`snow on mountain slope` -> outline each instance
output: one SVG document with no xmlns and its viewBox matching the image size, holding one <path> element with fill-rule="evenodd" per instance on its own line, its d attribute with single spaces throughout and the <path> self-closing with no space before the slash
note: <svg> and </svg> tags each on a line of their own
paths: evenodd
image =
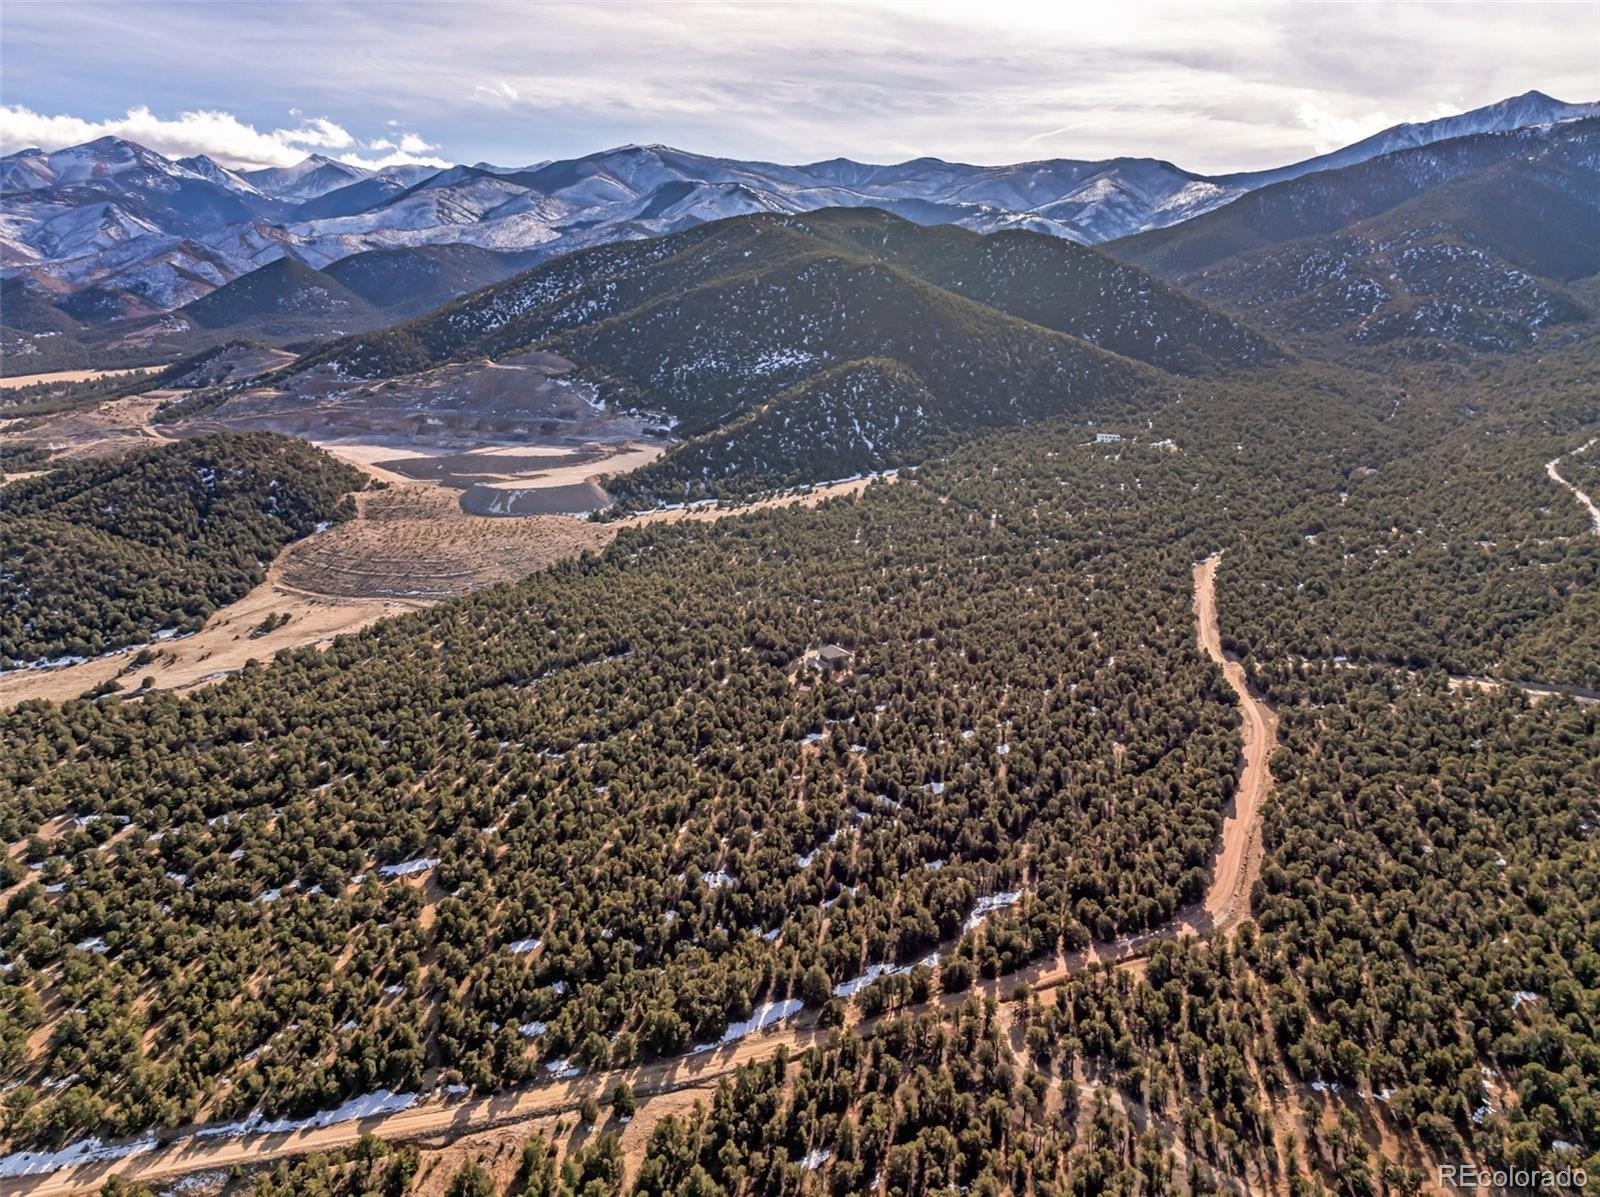
<svg viewBox="0 0 1600 1197">
<path fill-rule="evenodd" d="M 160 235 L 163 231 L 157 224 L 139 217 L 119 204 L 107 201 L 62 209 L 35 225 L 29 232 L 29 240 L 46 259 L 73 258 L 118 246 L 145 235 Z"/>
<path fill-rule="evenodd" d="M 925 157 L 887 166 L 837 158 L 800 165 L 719 158 L 656 145 L 629 145 L 524 168 L 399 166 L 378 172 L 315 154 L 291 167 L 234 172 L 201 155 L 176 162 L 132 143 L 109 137 L 50 153 L 28 148 L 0 160 L 0 270 L 53 291 L 94 285 L 127 269 L 126 244 L 149 239 L 133 256 L 164 278 L 185 271 L 193 242 L 211 267 L 183 287 L 141 279 L 142 294 L 168 293 L 190 299 L 216 275 L 223 283 L 289 255 L 317 268 L 362 251 L 457 244 L 550 257 L 599 244 L 673 232 L 703 222 L 758 212 L 795 213 L 830 207 L 880 207 L 923 224 L 954 224 L 979 232 L 1021 229 L 1092 245 L 1186 222 L 1270 184 L 1471 133 L 1570 120 L 1600 106 L 1564 103 L 1532 92 L 1453 117 L 1395 127 L 1339 151 L 1271 171 L 1205 178 L 1158 159 L 1046 160 L 984 167 Z"/>
<path fill-rule="evenodd" d="M 1566 103 L 1535 90 L 1484 107 L 1430 121 L 1399 124 L 1338 150 L 1281 168 L 1223 176 L 1217 182 L 1252 189 L 1315 172 L 1353 165 L 1396 151 L 1429 145 L 1440 141 L 1489 132 L 1501 132 L 1600 115 L 1600 102 Z"/>
<path fill-rule="evenodd" d="M 242 177 L 262 193 L 284 200 L 305 201 L 369 177 L 375 172 L 318 155 L 312 155 L 290 167 L 266 168 L 241 172 Z"/>
<path fill-rule="evenodd" d="M 265 194 L 238 173 L 222 166 L 206 155 L 198 155 L 189 158 L 179 159 L 176 164 L 196 175 L 218 185 L 246 195 L 261 196 Z"/>
<path fill-rule="evenodd" d="M 49 187 L 100 182 L 128 172 L 141 171 L 159 175 L 180 176 L 193 174 L 177 164 L 135 143 L 107 135 L 93 141 L 43 155 L 36 149 L 6 158 L 7 164 L 25 155 L 35 155 L 33 169 Z"/>
<path fill-rule="evenodd" d="M 1455 351 L 1499 352 L 1522 347 L 1593 316 L 1564 285 L 1593 276 L 1600 265 L 1600 116 L 1459 138 L 1268 186 L 1229 206 L 1180 227 L 1150 231 L 1113 246 L 1120 257 L 1159 269 L 1192 293 L 1227 305 L 1270 328 L 1361 344 L 1400 343 L 1409 354 L 1435 356 Z"/>
<path fill-rule="evenodd" d="M 512 201 L 527 196 L 528 188 L 497 176 L 464 167 L 455 167 L 438 174 L 364 212 L 303 224 L 301 229 L 311 235 L 333 235 L 370 232 L 381 229 L 402 230 L 431 229 L 447 225 L 468 225 L 481 223 L 494 211 Z"/>
<path fill-rule="evenodd" d="M 0 159 L 0 193 L 43 189 L 54 185 L 54 175 L 50 168 L 48 156 L 40 149 L 30 148 Z"/>
</svg>

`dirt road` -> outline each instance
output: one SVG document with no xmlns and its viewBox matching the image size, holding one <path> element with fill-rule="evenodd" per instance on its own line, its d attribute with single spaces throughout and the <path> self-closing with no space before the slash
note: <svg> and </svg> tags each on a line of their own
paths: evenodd
<svg viewBox="0 0 1600 1197">
<path fill-rule="evenodd" d="M 690 1087 L 704 1087 L 743 1064 L 769 1056 L 783 1046 L 795 1052 L 826 1042 L 829 1032 L 811 1025 L 797 1025 L 746 1039 L 719 1051 L 677 1058 L 625 1072 L 588 1075 L 563 1082 L 548 1083 L 487 1098 L 430 1103 L 396 1113 L 301 1132 L 230 1139 L 188 1139 L 148 1153 L 62 1171 L 42 1177 L 0 1180 L 0 1193 L 44 1197 L 95 1192 L 111 1176 L 150 1182 L 192 1172 L 216 1170 L 348 1146 L 366 1132 L 397 1140 L 437 1135 L 453 1136 L 494 1126 L 574 1110 L 591 1094 L 602 1103 L 620 1079 L 629 1081 L 641 1099 Z"/>
<path fill-rule="evenodd" d="M 0 1193 L 47 1197 L 92 1193 L 113 1174 L 129 1180 L 158 1181 L 189 1173 L 254 1164 L 347 1146 L 368 1132 L 390 1140 L 437 1136 L 448 1138 L 576 1109 L 587 1094 L 602 1103 L 620 1080 L 628 1080 L 640 1098 L 713 1084 L 718 1077 L 785 1047 L 794 1053 L 828 1040 L 809 1013 L 768 1032 L 753 1035 L 716 1051 L 671 1059 L 626 1072 L 590 1074 L 563 1082 L 542 1084 L 488 1098 L 430 1102 L 404 1111 L 295 1133 L 231 1138 L 184 1138 L 170 1145 L 117 1160 L 62 1169 L 45 1175 L 0 1182 Z M 1220 553 L 1194 566 L 1197 643 L 1221 666 L 1245 713 L 1244 768 L 1232 811 L 1226 816 L 1212 885 L 1202 911 L 1187 911 L 1166 928 L 1028 967 L 980 987 L 1005 1001 L 1018 981 L 1046 989 L 1099 960 L 1136 968 L 1158 941 L 1188 934 L 1208 934 L 1237 923 L 1248 914 L 1248 894 L 1260 861 L 1259 810 L 1272 782 L 1268 764 L 1275 741 L 1276 714 L 1249 691 L 1241 665 L 1223 654 L 1216 617 L 1215 580 Z M 951 1006 L 966 995 L 946 995 L 928 1005 Z M 861 1022 L 854 1029 L 871 1035 L 877 1023 Z"/>
<path fill-rule="evenodd" d="M 1204 906 L 1216 927 L 1239 921 L 1248 907 L 1248 895 L 1260 868 L 1259 808 L 1271 786 L 1269 762 L 1276 745 L 1277 714 L 1251 693 L 1242 664 L 1225 656 L 1221 644 L 1215 604 L 1215 574 L 1221 558 L 1220 552 L 1194 566 L 1194 596 L 1198 636 L 1201 647 L 1221 669 L 1238 699 L 1244 718 L 1244 768 L 1234 796 L 1234 809 L 1225 816 L 1221 851 Z"/>
<path fill-rule="evenodd" d="M 1600 536 L 1600 508 L 1588 494 L 1567 480 L 1558 472 L 1557 464 L 1565 457 L 1585 452 L 1600 441 L 1600 436 L 1590 440 L 1570 453 L 1564 454 L 1546 463 L 1546 470 L 1549 477 L 1559 485 L 1570 491 L 1587 510 L 1590 516 L 1593 534 Z"/>
</svg>

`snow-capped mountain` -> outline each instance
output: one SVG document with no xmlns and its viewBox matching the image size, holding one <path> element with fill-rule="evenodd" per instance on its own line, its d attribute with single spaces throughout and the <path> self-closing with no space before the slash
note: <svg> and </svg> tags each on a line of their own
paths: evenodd
<svg viewBox="0 0 1600 1197">
<path fill-rule="evenodd" d="M 1441 141 L 1478 134 L 1553 124 L 1600 114 L 1600 102 L 1566 103 L 1535 90 L 1467 112 L 1430 121 L 1399 124 L 1338 150 L 1280 168 L 1220 177 L 1217 182 L 1227 185 L 1239 185 L 1252 189 L 1312 173 L 1352 165 L 1397 151 L 1429 145 Z"/>
<path fill-rule="evenodd" d="M 286 167 L 275 167 L 246 171 L 241 174 L 252 187 L 277 199 L 297 202 L 312 199 L 337 189 L 370 177 L 374 171 L 313 154 L 296 164 Z"/>
<path fill-rule="evenodd" d="M 247 195 L 263 195 L 266 194 L 245 179 L 241 174 L 221 166 L 208 156 L 200 155 L 177 160 L 176 165 L 222 187 Z"/>
<path fill-rule="evenodd" d="M 203 156 L 174 161 L 133 143 L 109 137 L 51 153 L 29 148 L 0 159 L 0 267 L 38 292 L 58 297 L 89 287 L 127 292 L 134 305 L 175 306 L 285 256 L 318 269 L 362 252 L 457 244 L 548 257 L 610 241 L 660 235 L 725 217 L 761 212 L 796 213 L 831 207 L 880 207 L 922 224 L 954 224 L 979 232 L 1024 229 L 1092 244 L 1185 222 L 1269 184 L 1468 134 L 1561 122 L 1600 109 L 1600 104 L 1566 104 L 1535 92 L 1442 120 L 1398 126 L 1333 153 L 1269 171 L 1208 178 L 1156 159 L 1051 160 L 985 167 L 924 158 L 886 166 L 834 159 L 799 165 L 725 159 L 654 145 L 630 145 L 524 168 L 403 166 L 376 171 L 315 154 L 291 167 L 233 171 Z"/>
</svg>

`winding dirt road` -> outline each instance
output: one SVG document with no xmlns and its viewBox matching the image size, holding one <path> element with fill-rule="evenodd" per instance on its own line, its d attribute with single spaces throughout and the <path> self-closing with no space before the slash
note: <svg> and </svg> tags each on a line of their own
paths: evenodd
<svg viewBox="0 0 1600 1197">
<path fill-rule="evenodd" d="M 1600 441 L 1600 437 L 1596 437 L 1569 453 L 1563 454 L 1546 463 L 1546 470 L 1549 477 L 1559 485 L 1570 491 L 1587 510 L 1590 516 L 1593 534 L 1600 536 L 1600 508 L 1588 494 L 1567 480 L 1557 469 L 1558 463 L 1564 458 L 1585 452 Z"/>
<path fill-rule="evenodd" d="M 429 1102 L 404 1111 L 292 1133 L 226 1138 L 184 1137 L 164 1147 L 110 1161 L 80 1165 L 37 1176 L 0 1181 L 0 1194 L 51 1197 L 94 1193 L 111 1176 L 146 1182 L 167 1181 L 184 1174 L 246 1166 L 348 1146 L 367 1133 L 391 1140 L 430 1138 L 451 1139 L 498 1126 L 575 1110 L 587 1095 L 603 1103 L 619 1081 L 628 1080 L 640 1099 L 691 1088 L 711 1088 L 722 1076 L 784 1048 L 796 1053 L 827 1042 L 832 1032 L 817 1026 L 815 1013 L 808 1012 L 774 1030 L 750 1036 L 718 1050 L 666 1060 L 631 1070 L 592 1074 L 560 1082 L 542 1083 L 490 1097 Z M 1220 553 L 1194 567 L 1194 601 L 1198 644 L 1222 669 L 1244 712 L 1244 764 L 1231 813 L 1226 814 L 1211 887 L 1201 909 L 1186 911 L 1164 928 L 1033 966 L 976 987 L 1006 1001 L 1017 982 L 1048 989 L 1096 962 L 1136 967 L 1160 940 L 1216 932 L 1236 924 L 1248 914 L 1248 895 L 1260 865 L 1259 811 L 1272 783 L 1268 765 L 1275 742 L 1276 714 L 1249 691 L 1242 665 L 1223 654 L 1216 617 L 1215 579 Z M 891 1016 L 960 1004 L 968 994 L 946 995 Z M 861 1020 L 852 1028 L 861 1035 L 874 1034 L 881 1020 Z"/>
</svg>

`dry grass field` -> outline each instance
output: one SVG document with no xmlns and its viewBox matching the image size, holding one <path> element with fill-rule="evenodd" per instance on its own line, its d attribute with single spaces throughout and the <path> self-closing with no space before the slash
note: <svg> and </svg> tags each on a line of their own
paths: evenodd
<svg viewBox="0 0 1600 1197">
<path fill-rule="evenodd" d="M 518 578 L 561 559 L 604 546 L 613 534 L 603 525 L 557 516 L 490 518 L 469 515 L 460 506 L 458 492 L 429 484 L 409 483 L 357 495 L 359 517 L 287 547 L 278 564 L 285 583 L 316 594 L 351 597 L 438 600 Z"/>
</svg>

